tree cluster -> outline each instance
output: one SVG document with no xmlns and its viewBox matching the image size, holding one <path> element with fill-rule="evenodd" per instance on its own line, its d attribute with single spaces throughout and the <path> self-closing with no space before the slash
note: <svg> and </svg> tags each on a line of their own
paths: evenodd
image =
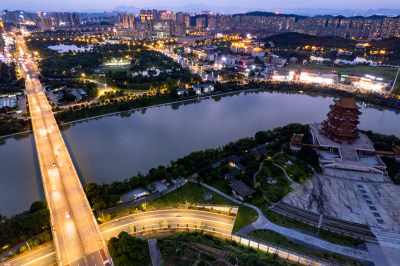
<svg viewBox="0 0 400 266">
<path fill-rule="evenodd" d="M 8 218 L 0 215 L 0 248 L 7 244 L 12 246 L 32 237 L 50 228 L 50 215 L 47 206 L 46 202 L 33 202 L 29 210 L 17 215 Z"/>
<path fill-rule="evenodd" d="M 137 265 L 139 266 L 144 265 L 148 265 L 151 263 L 149 249 L 146 241 L 136 238 L 132 236 L 125 232 L 121 232 L 118 236 L 111 238 L 108 242 L 108 247 L 114 263 L 117 266 L 133 266 Z"/>
</svg>

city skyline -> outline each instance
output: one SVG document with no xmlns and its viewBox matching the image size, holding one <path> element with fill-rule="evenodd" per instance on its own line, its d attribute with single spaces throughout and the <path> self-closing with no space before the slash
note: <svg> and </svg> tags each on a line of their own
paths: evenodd
<svg viewBox="0 0 400 266">
<path fill-rule="evenodd" d="M 68 2 L 43 0 L 32 2 L 24 0 L 7 0 L 0 2 L 0 9 L 34 11 L 65 11 L 88 12 L 119 11 L 122 9 L 132 9 L 151 8 L 188 11 L 198 12 L 202 10 L 208 10 L 217 12 L 234 13 L 252 11 L 256 10 L 265 11 L 294 12 L 305 14 L 310 13 L 330 14 L 339 14 L 349 12 L 354 14 L 372 11 L 382 12 L 382 9 L 394 9 L 393 1 L 385 0 L 378 2 L 371 0 L 350 2 L 343 0 L 338 0 L 327 2 L 322 2 L 314 0 L 309 0 L 300 2 L 289 0 L 283 1 L 273 0 L 261 5 L 254 0 L 243 2 L 238 0 L 228 1 L 227 0 L 219 1 L 217 5 L 212 1 L 206 0 L 199 4 L 195 1 L 191 0 L 187 1 L 178 0 L 168 1 L 168 4 L 159 5 L 156 0 L 144 1 L 135 1 L 119 0 L 110 2 L 108 1 L 99 1 L 89 0 L 83 1 L 73 0 Z"/>
<path fill-rule="evenodd" d="M 226 265 L 364 265 L 400 266 L 400 103 L 400 8 L 395 9 L 388 0 L 368 0 L 320 2 L 313 0 L 227 1 L 183 1 L 131 0 L 99 1 L 0 0 L 0 192 L 0 265 L 58 265 L 62 266 L 99 265 Z"/>
</svg>

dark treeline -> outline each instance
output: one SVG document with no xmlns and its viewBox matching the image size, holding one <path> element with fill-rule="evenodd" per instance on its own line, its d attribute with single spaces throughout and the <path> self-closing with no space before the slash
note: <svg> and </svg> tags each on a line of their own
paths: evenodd
<svg viewBox="0 0 400 266">
<path fill-rule="evenodd" d="M 10 63 L 12 64 L 7 64 L 3 62 L 0 62 L 0 94 L 16 93 L 21 92 L 25 89 L 25 79 L 23 78 L 19 78 L 18 72 L 18 68 L 14 62 Z"/>
<path fill-rule="evenodd" d="M 302 47 L 307 45 L 332 48 L 356 48 L 356 41 L 343 38 L 339 37 L 325 36 L 316 36 L 293 32 L 289 32 L 270 36 L 262 39 L 263 42 L 267 42 L 272 41 L 276 47 L 289 47 L 293 48 Z"/>
<path fill-rule="evenodd" d="M 0 136 L 1 136 L 22 132 L 27 131 L 31 129 L 30 120 L 27 120 L 14 118 L 10 116 L 4 116 L 0 118 Z"/>
<path fill-rule="evenodd" d="M 375 133 L 370 130 L 366 131 L 360 131 L 366 134 L 371 140 L 374 144 L 374 148 L 377 150 L 386 151 L 393 151 L 394 146 L 400 146 L 400 138 L 397 137 L 393 135 L 385 135 L 377 133 Z"/>
</svg>

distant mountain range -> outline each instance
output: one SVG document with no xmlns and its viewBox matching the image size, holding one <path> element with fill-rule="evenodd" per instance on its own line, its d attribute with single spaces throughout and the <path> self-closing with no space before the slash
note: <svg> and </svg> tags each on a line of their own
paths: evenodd
<svg viewBox="0 0 400 266">
<path fill-rule="evenodd" d="M 335 9 L 313 8 L 267 8 L 247 8 L 235 6 L 210 6 L 199 4 L 188 4 L 190 5 L 178 6 L 163 6 L 140 8 L 132 6 L 120 6 L 113 9 L 113 11 L 117 11 L 138 14 L 141 9 L 152 9 L 174 11 L 176 12 L 181 11 L 188 12 L 199 13 L 203 11 L 211 11 L 217 13 L 235 14 L 256 11 L 261 11 L 278 12 L 288 14 L 293 14 L 305 16 L 319 16 L 330 15 L 335 16 L 339 15 L 348 16 L 366 16 L 380 15 L 389 16 L 396 16 L 400 15 L 400 9 L 374 9 L 359 11 L 348 9 Z"/>
<path fill-rule="evenodd" d="M 139 8 L 132 6 L 120 6 L 112 10 L 115 11 L 119 11 L 133 13 L 139 13 L 141 9 L 150 9 L 165 10 L 178 12 L 179 11 L 187 12 L 192 13 L 199 13 L 203 11 L 211 11 L 217 13 L 222 13 L 231 14 L 242 13 L 259 10 L 259 8 L 245 8 L 234 6 L 212 7 L 204 5 L 198 4 L 190 4 L 182 6 L 163 6 L 151 7 Z"/>
</svg>

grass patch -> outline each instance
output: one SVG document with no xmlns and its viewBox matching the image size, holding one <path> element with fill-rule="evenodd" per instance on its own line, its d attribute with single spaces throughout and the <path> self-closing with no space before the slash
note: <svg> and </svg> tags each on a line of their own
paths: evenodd
<svg viewBox="0 0 400 266">
<path fill-rule="evenodd" d="M 292 249 L 301 252 L 311 255 L 319 257 L 335 262 L 348 265 L 361 265 L 354 260 L 345 256 L 331 252 L 323 250 L 317 250 L 309 248 L 304 247 L 293 242 L 289 240 L 282 235 L 278 233 L 268 230 L 263 229 L 261 230 L 256 230 L 250 233 L 249 236 L 261 239 L 266 241 L 272 243 Z"/>
<path fill-rule="evenodd" d="M 339 73 L 337 74 L 351 73 L 364 74 L 368 74 L 384 78 L 391 80 L 394 80 L 398 69 L 391 67 L 374 67 L 361 65 L 355 66 L 330 66 L 315 64 L 301 65 L 293 64 L 289 64 L 286 68 L 295 70 L 299 69 L 310 70 L 335 70 Z"/>
<path fill-rule="evenodd" d="M 230 180 L 226 179 L 222 179 L 224 180 L 216 180 L 207 184 L 209 185 L 228 195 L 230 195 L 232 190 L 231 189 L 229 186 L 230 182 Z"/>
<path fill-rule="evenodd" d="M 319 233 L 319 237 L 321 237 L 321 238 L 334 243 L 346 246 L 357 246 L 363 244 L 365 241 L 347 236 L 339 234 L 324 230 L 320 230 Z"/>
<path fill-rule="evenodd" d="M 258 219 L 258 215 L 256 211 L 248 207 L 244 206 L 240 206 L 239 209 L 239 211 L 233 229 L 234 233 L 235 232 L 239 231 L 240 229 L 254 222 Z"/>
<path fill-rule="evenodd" d="M 273 165 L 271 161 L 264 161 L 261 172 L 257 176 L 257 182 L 262 192 L 269 200 L 273 202 L 277 202 L 283 198 L 286 195 L 292 191 L 291 186 L 290 188 L 291 183 L 285 176 L 282 170 L 277 167 L 278 166 Z M 268 184 L 267 179 L 269 178 L 276 179 L 277 183 L 275 184 Z"/>
<path fill-rule="evenodd" d="M 293 159 L 283 154 L 280 154 L 274 158 L 275 163 L 276 163 L 285 169 L 285 170 L 292 180 L 293 180 L 299 183 L 303 183 L 305 181 L 314 174 L 311 168 L 306 164 L 295 159 Z M 286 163 L 290 161 L 293 164 L 288 164 Z"/>
<path fill-rule="evenodd" d="M 272 222 L 278 225 L 289 228 L 295 228 L 311 232 L 311 233 L 316 234 L 318 229 L 314 227 L 293 219 L 287 217 L 274 212 L 270 210 L 264 208 L 262 211 L 265 217 Z"/>
<path fill-rule="evenodd" d="M 187 183 L 187 184 L 157 199 L 148 203 L 148 208 L 167 207 L 177 206 L 180 204 L 186 204 L 186 201 L 191 204 L 206 204 L 223 205 L 238 206 L 238 204 L 200 185 L 192 183 Z M 233 231 L 237 231 L 249 224 L 256 221 L 258 219 L 258 215 L 256 211 L 248 207 L 240 205 L 238 213 L 233 230 Z M 213 196 L 211 200 L 206 200 L 202 197 L 205 193 L 209 193 Z"/>
<path fill-rule="evenodd" d="M 317 228 L 312 226 L 288 217 L 281 215 L 270 210 L 264 209 L 263 212 L 264 216 L 272 222 L 278 225 L 289 228 L 294 228 L 307 231 L 313 233 L 315 236 L 319 230 Z M 341 245 L 348 246 L 355 246 L 360 245 L 365 242 L 362 240 L 353 238 L 332 232 L 325 230 L 320 229 L 318 236 L 323 239 L 330 242 Z"/>
</svg>

